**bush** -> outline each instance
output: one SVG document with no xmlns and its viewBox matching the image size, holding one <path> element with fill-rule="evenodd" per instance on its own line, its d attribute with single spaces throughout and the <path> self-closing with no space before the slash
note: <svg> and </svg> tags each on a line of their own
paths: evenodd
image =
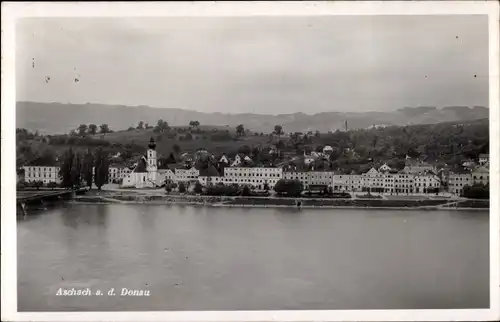
<svg viewBox="0 0 500 322">
<path fill-rule="evenodd" d="M 252 194 L 251 190 L 250 190 L 249 186 L 244 186 L 241 193 L 242 196 L 251 196 Z"/>
<path fill-rule="evenodd" d="M 200 182 L 196 182 L 196 183 L 194 187 L 194 192 L 198 194 L 201 194 L 203 190 L 203 188 Z"/>
<path fill-rule="evenodd" d="M 27 181 L 21 180 L 16 184 L 16 189 L 19 190 L 25 189 L 28 185 Z"/>
<path fill-rule="evenodd" d="M 489 186 L 487 185 L 480 184 L 476 184 L 472 186 L 470 186 L 466 185 L 463 190 L 462 196 L 466 198 L 477 199 L 489 199 Z"/>
<path fill-rule="evenodd" d="M 237 196 L 239 193 L 239 189 L 237 185 L 229 185 L 227 186 L 222 183 L 219 183 L 219 184 L 207 187 L 206 192 L 207 195 L 216 196 Z"/>
<path fill-rule="evenodd" d="M 299 197 L 301 194 L 303 190 L 303 185 L 301 181 L 297 180 L 292 180 L 280 179 L 276 184 L 274 188 L 274 189 L 279 195 L 284 196 L 295 197 Z"/>
<path fill-rule="evenodd" d="M 57 183 L 55 182 L 51 182 L 47 184 L 47 188 L 48 187 L 52 189 L 56 188 L 57 187 Z"/>
<path fill-rule="evenodd" d="M 178 188 L 178 189 L 180 193 L 184 193 L 186 192 L 186 188 L 184 183 L 183 182 L 179 183 Z"/>
</svg>

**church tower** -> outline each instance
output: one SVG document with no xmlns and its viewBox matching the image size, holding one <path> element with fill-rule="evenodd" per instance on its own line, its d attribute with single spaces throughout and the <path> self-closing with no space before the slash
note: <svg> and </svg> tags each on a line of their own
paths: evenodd
<svg viewBox="0 0 500 322">
<path fill-rule="evenodd" d="M 148 145 L 147 156 L 147 167 L 148 175 L 149 179 L 151 182 L 156 184 L 157 174 L 157 159 L 156 148 L 156 144 L 152 136 L 151 138 Z"/>
</svg>

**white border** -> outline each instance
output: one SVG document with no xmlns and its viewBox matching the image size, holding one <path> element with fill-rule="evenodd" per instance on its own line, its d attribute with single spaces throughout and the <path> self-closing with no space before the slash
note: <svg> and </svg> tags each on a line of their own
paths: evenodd
<svg viewBox="0 0 500 322">
<path fill-rule="evenodd" d="M 63 3 L 2 3 L 2 107 L 1 148 L 2 156 L 1 207 L 2 211 L 1 234 L 2 255 L 1 278 L 1 320 L 18 321 L 103 321 L 107 320 L 124 321 L 268 321 L 272 320 L 289 321 L 310 321 L 314 320 L 335 321 L 381 321 L 435 321 L 450 320 L 461 321 L 500 320 L 499 237 L 499 199 L 493 196 L 499 196 L 499 114 L 499 4 L 495 1 L 478 1 L 366 2 L 255 2 L 153 3 L 148 2 L 98 3 L 69 2 Z M 491 206 L 490 215 L 490 266 L 491 304 L 490 309 L 474 310 L 385 310 L 285 311 L 149 312 L 21 313 L 17 312 L 16 238 L 15 197 L 15 115 L 14 21 L 21 17 L 90 17 L 94 16 L 109 17 L 193 16 L 306 15 L 383 15 L 472 14 L 489 14 L 490 120 Z"/>
</svg>

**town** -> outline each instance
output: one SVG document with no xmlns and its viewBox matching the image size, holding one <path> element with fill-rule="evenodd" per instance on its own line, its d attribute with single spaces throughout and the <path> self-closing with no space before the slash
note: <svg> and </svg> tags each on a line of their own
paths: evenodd
<svg viewBox="0 0 500 322">
<path fill-rule="evenodd" d="M 369 169 L 362 171 L 362 166 L 358 171 L 340 168 L 332 169 L 332 161 L 338 153 L 338 148 L 327 145 L 317 145 L 313 151 L 302 150 L 302 154 L 286 149 L 281 140 L 265 149 L 260 149 L 256 152 L 245 145 L 232 155 L 223 152 L 217 155 L 205 148 L 199 148 L 191 152 L 178 153 L 177 159 L 172 152 L 168 158 L 158 157 L 155 139 L 151 135 L 145 154 L 137 156 L 136 161 L 128 165 L 114 162 L 115 156 L 107 157 L 101 163 L 105 168 L 99 180 L 93 163 L 90 177 L 83 174 L 85 166 L 83 159 L 81 167 L 82 174 L 77 181 L 79 186 L 92 181 L 96 184 L 100 181 L 98 188 L 114 187 L 118 189 L 153 189 L 164 188 L 167 193 L 218 194 L 268 195 L 272 194 L 300 196 L 320 195 L 325 196 L 352 194 L 374 196 L 394 195 L 413 196 L 437 195 L 453 197 L 488 198 L 489 182 L 489 154 L 479 153 L 475 159 L 464 159 L 459 166 L 452 167 L 445 165 L 433 164 L 415 156 L 405 155 L 403 164 L 399 163 L 399 169 L 391 167 L 387 161 L 376 167 L 377 162 L 372 162 Z M 64 180 L 60 164 L 41 164 L 37 159 L 30 164 L 24 165 L 18 169 L 18 187 L 34 186 L 38 188 L 44 186 L 55 188 L 61 186 Z M 267 162 L 257 161 L 253 157 L 263 159 L 256 153 L 268 155 Z M 283 137 L 287 137 L 279 126 L 273 131 Z M 357 154 L 355 149 L 345 148 L 343 153 Z M 301 133 L 291 135 L 296 140 L 305 135 Z M 245 131 L 241 129 L 237 129 L 238 136 Z M 199 126 L 194 120 L 190 125 Z M 236 190 L 228 188 L 236 186 Z M 162 120 L 158 126 L 163 126 Z"/>
</svg>

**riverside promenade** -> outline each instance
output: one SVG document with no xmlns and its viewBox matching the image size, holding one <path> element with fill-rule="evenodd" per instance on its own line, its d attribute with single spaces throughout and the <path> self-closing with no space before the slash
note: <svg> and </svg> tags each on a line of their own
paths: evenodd
<svg viewBox="0 0 500 322">
<path fill-rule="evenodd" d="M 258 208 L 279 207 L 298 207 L 297 204 L 300 200 L 300 208 L 364 208 L 387 209 L 418 209 L 422 210 L 443 209 L 455 210 L 466 209 L 474 209 L 485 210 L 489 209 L 489 200 L 475 200 L 460 198 L 451 198 L 444 196 L 390 196 L 367 198 L 359 195 L 352 198 L 326 198 L 304 197 L 299 198 L 270 196 L 266 197 L 256 196 L 215 196 L 184 194 L 168 194 L 162 189 L 107 189 L 103 190 L 93 190 L 85 196 L 79 196 L 74 199 L 75 202 L 83 203 L 125 203 L 132 204 L 136 203 L 163 204 L 173 204 L 196 205 L 218 207 L 254 207 Z"/>
</svg>

